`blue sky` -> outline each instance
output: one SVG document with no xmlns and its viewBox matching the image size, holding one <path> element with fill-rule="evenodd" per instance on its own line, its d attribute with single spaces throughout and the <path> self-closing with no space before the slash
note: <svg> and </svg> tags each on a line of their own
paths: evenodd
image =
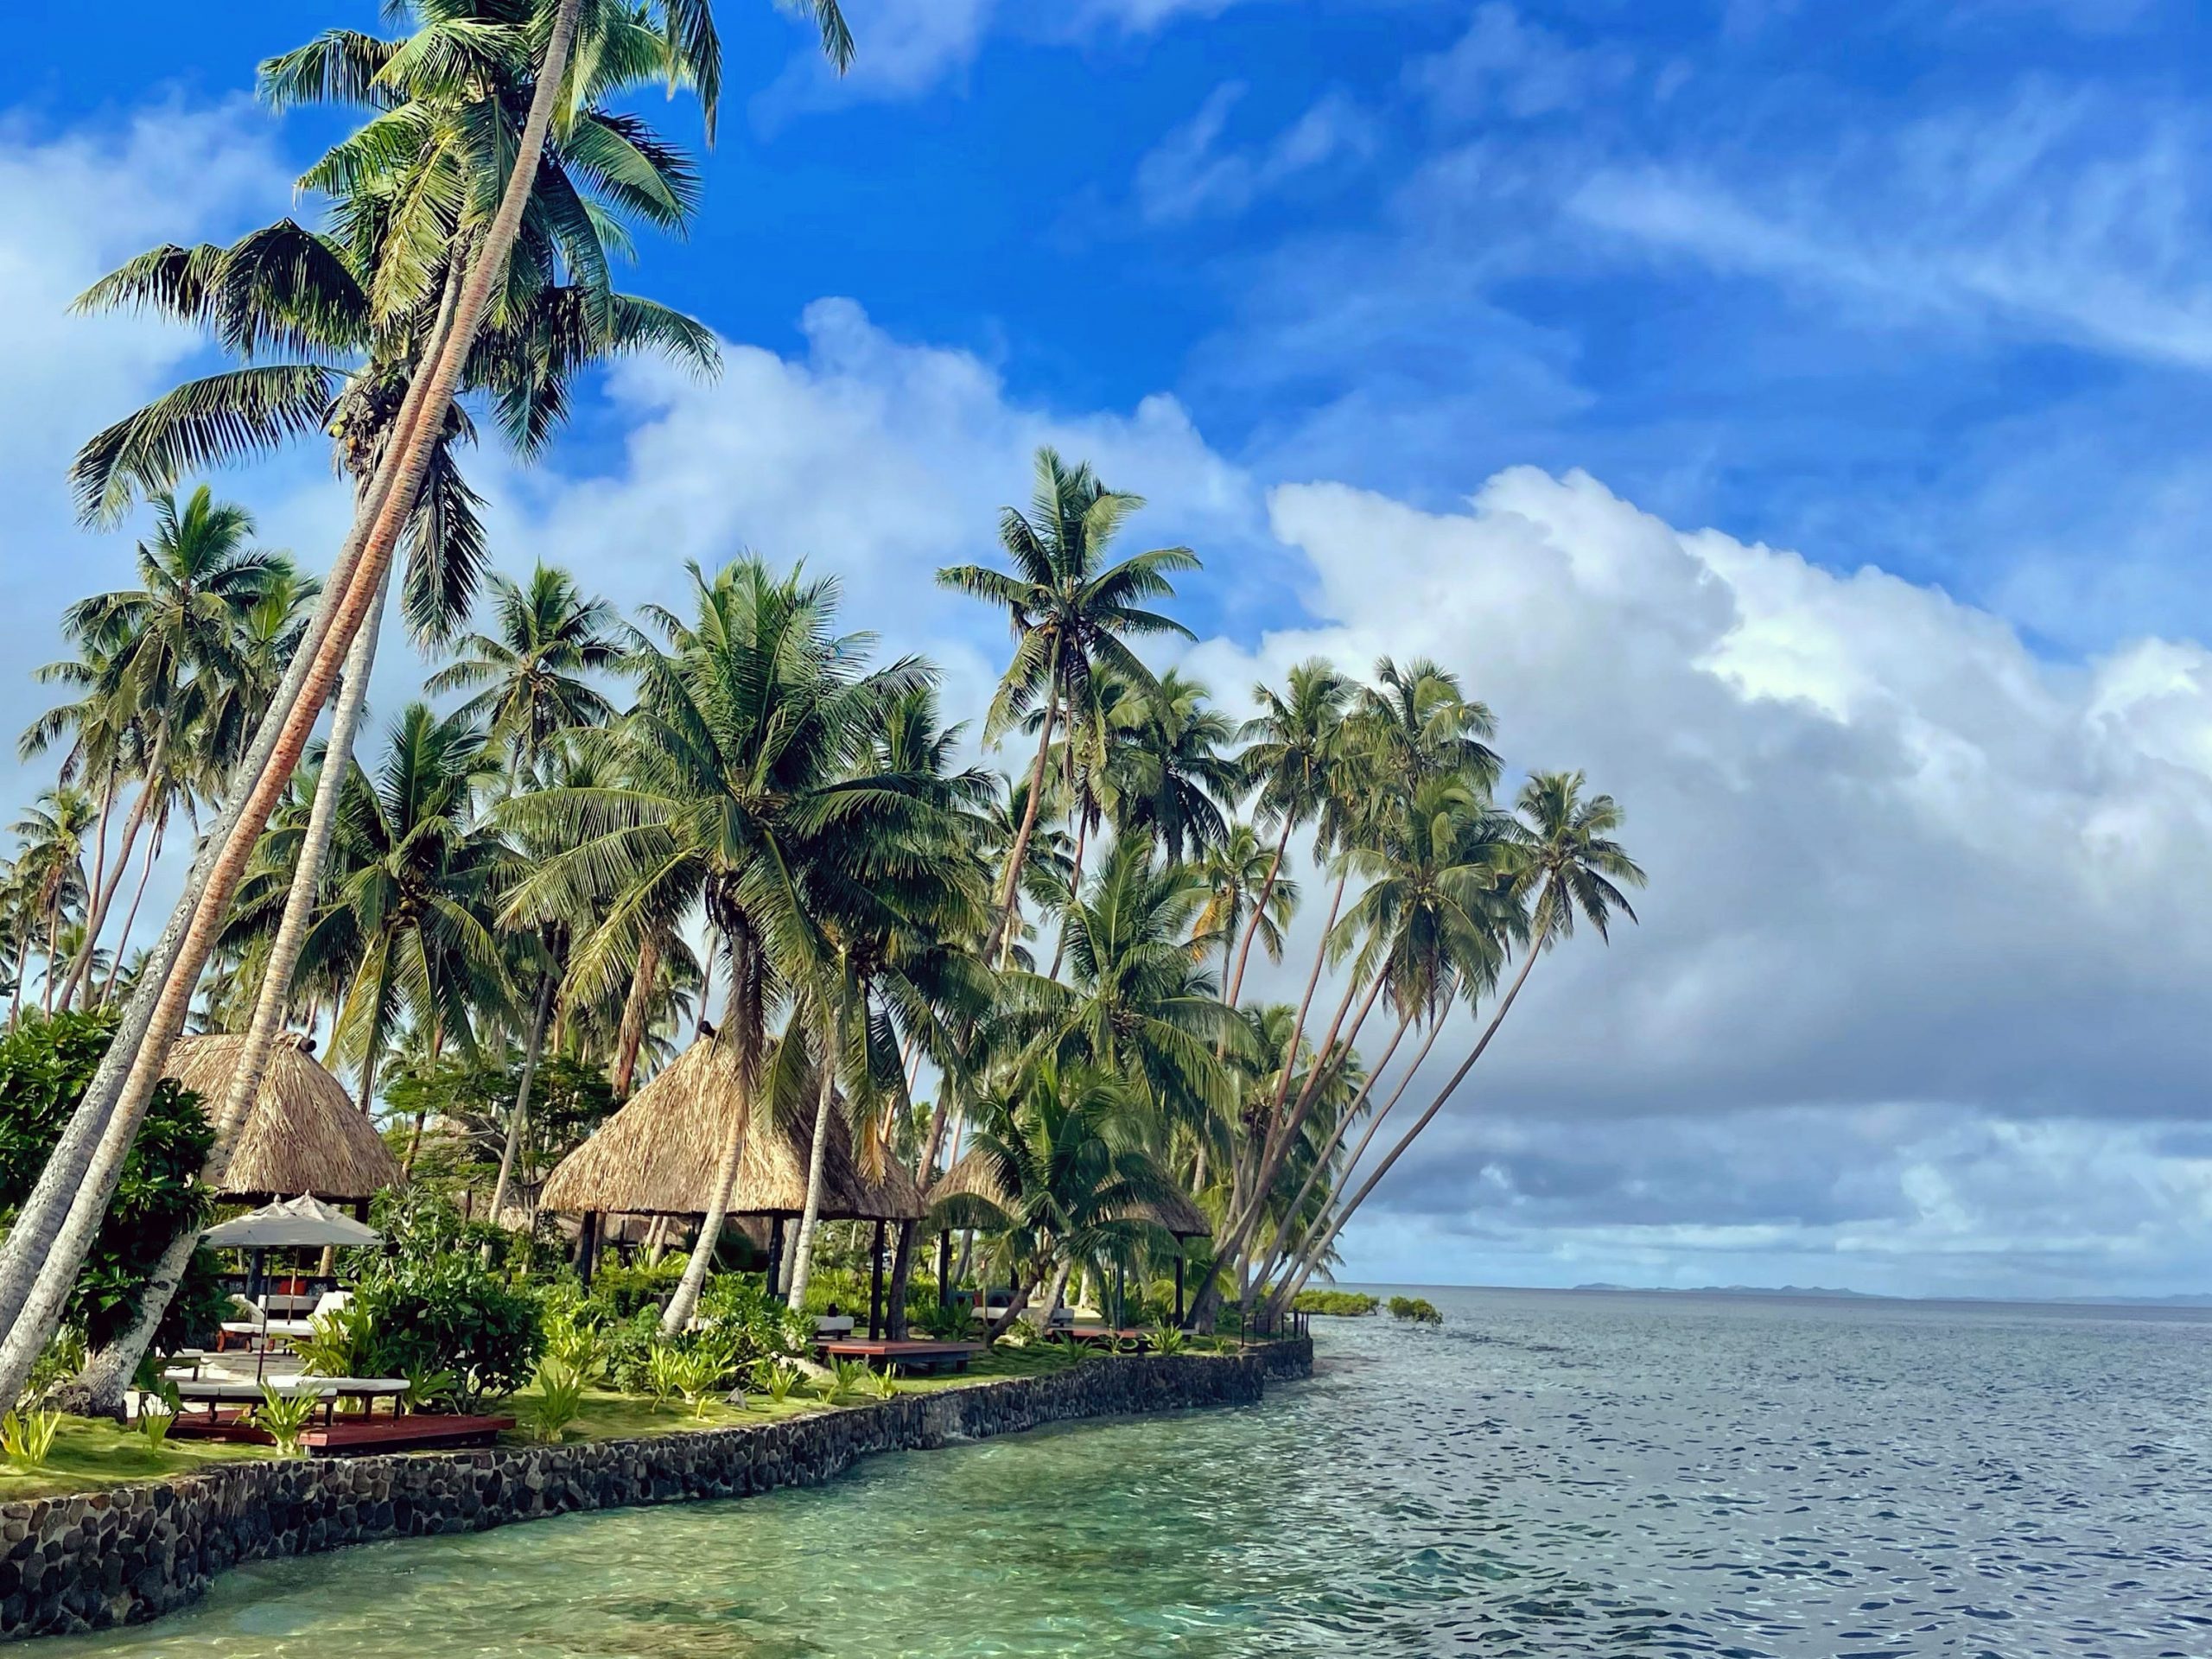
<svg viewBox="0 0 2212 1659">
<path fill-rule="evenodd" d="M 709 389 L 641 366 L 611 377 L 537 474 L 485 460 L 506 565 L 561 556 L 625 602 L 671 596 L 677 563 L 751 546 L 843 571 L 858 618 L 938 656 L 957 693 L 982 685 L 1003 647 L 992 626 L 929 591 L 926 570 L 981 548 L 1034 442 L 1055 439 L 1155 502 L 1138 534 L 1192 541 L 1208 560 L 1185 595 L 1201 671 L 1229 697 L 1306 652 L 1433 651 L 1497 706 L 1516 763 L 1583 765 L 1627 802 L 1656 878 L 1643 929 L 1535 979 L 1519 1036 L 1350 1247 L 1351 1269 L 1388 1278 L 1846 1282 L 1866 1289 L 2157 1292 L 2212 1287 L 2212 1140 L 2202 1125 L 2204 903 L 2196 860 L 2212 835 L 2212 684 L 2201 640 L 2212 308 L 2205 16 L 2178 0 L 1732 0 L 1651 6 L 1616 0 L 854 0 L 858 66 L 838 85 L 772 5 L 719 7 L 734 73 L 696 235 L 647 247 L 634 286 L 706 319 L 729 341 L 731 372 Z M 0 343 L 15 517 L 0 566 L 11 660 L 42 658 L 60 601 L 124 547 L 71 529 L 56 475 L 80 435 L 202 358 L 158 330 L 65 321 L 60 303 L 101 268 L 158 237 L 223 235 L 287 210 L 284 181 L 333 129 L 247 103 L 252 61 L 321 23 L 374 24 L 372 7 L 242 5 L 204 15 L 128 3 L 94 55 L 76 10 L 31 0 L 0 133 Z M 334 490 L 309 454 L 229 481 L 302 555 L 334 541 Z M 421 663 L 388 652 L 378 691 L 401 697 Z M 0 715 L 27 719 L 37 691 L 15 677 Z"/>
</svg>

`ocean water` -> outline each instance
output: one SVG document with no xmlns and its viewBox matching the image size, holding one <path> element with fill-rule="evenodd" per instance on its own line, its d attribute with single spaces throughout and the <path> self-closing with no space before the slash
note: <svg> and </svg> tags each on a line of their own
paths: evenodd
<svg viewBox="0 0 2212 1659">
<path fill-rule="evenodd" d="M 1275 1389 L 1263 1408 L 1089 1425 L 864 1464 L 830 1487 L 734 1503 L 572 1517 L 479 1535 L 379 1545 L 232 1573 L 196 1608 L 126 1633 L 40 1643 L 43 1659 L 122 1654 L 191 1659 L 460 1659 L 463 1656 L 773 1659 L 835 1656 L 1787 1656 L 1815 1659 L 2212 1655 L 2212 1314 L 1521 1291 L 1427 1291 L 1449 1319 L 1440 1332 L 1374 1320 L 1316 1320 L 1321 1363 L 1314 1381 Z"/>
</svg>

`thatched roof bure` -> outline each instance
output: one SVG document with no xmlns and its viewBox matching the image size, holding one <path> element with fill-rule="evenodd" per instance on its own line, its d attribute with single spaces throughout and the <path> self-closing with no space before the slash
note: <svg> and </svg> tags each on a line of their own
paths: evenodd
<svg viewBox="0 0 2212 1659">
<path fill-rule="evenodd" d="M 403 1172 L 369 1118 L 359 1110 L 342 1084 L 313 1058 L 307 1039 L 286 1033 L 274 1043 L 258 1094 L 217 1192 L 226 1196 L 279 1198 L 308 1194 L 328 1200 L 360 1201 L 401 1182 Z M 165 1073 L 200 1096 L 210 1117 L 220 1111 L 245 1042 L 244 1035 L 218 1033 L 181 1038 L 171 1048 Z"/>
<path fill-rule="evenodd" d="M 735 1058 L 721 1042 L 702 1039 L 652 1080 L 554 1171 L 541 1196 L 540 1207 L 565 1212 L 696 1217 L 705 1213 L 721 1153 L 741 1102 Z M 804 1211 L 811 1138 L 812 1095 L 809 1090 L 804 1109 L 775 1110 L 761 1101 L 751 1116 L 728 1212 L 733 1216 L 797 1216 Z M 821 1214 L 825 1219 L 909 1220 L 922 1215 L 921 1198 L 904 1170 L 888 1162 L 880 1179 L 868 1179 L 857 1166 L 843 1112 L 832 1105 Z"/>
</svg>

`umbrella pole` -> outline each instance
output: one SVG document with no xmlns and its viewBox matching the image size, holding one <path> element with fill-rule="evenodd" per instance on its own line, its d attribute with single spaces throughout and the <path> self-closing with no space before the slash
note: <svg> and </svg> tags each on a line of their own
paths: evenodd
<svg viewBox="0 0 2212 1659">
<path fill-rule="evenodd" d="M 772 1299 L 776 1294 L 785 1248 L 785 1217 L 779 1213 L 772 1217 L 766 1274 L 766 1292 Z"/>
<path fill-rule="evenodd" d="M 1179 1330 L 1185 1321 L 1185 1256 L 1182 1249 L 1179 1249 L 1175 1260 L 1175 1324 Z"/>
<path fill-rule="evenodd" d="M 869 1340 L 874 1341 L 880 1338 L 883 1300 L 884 1281 L 883 1266 L 886 1240 L 886 1223 L 880 1218 L 874 1223 L 869 1325 Z"/>
</svg>

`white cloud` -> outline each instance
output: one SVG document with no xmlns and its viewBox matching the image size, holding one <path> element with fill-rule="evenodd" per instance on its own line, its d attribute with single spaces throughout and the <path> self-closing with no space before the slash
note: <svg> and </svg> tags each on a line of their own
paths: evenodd
<svg viewBox="0 0 2212 1659">
<path fill-rule="evenodd" d="M 1372 119 L 1341 92 L 1326 94 L 1263 144 L 1246 149 L 1224 149 L 1220 143 L 1230 113 L 1249 90 L 1243 82 L 1231 81 L 1217 87 L 1191 118 L 1173 130 L 1139 162 L 1135 181 L 1137 204 L 1145 219 L 1154 223 L 1177 222 L 1206 215 L 1233 217 L 1294 180 L 1338 162 L 1357 162 L 1371 154 L 1376 141 Z"/>
<path fill-rule="evenodd" d="M 6 398 L 0 404 L 0 494 L 9 505 L 0 531 L 0 658 L 10 669 L 0 684 L 0 791 L 16 802 L 43 784 L 14 765 L 13 738 L 49 700 L 25 671 L 60 653 L 56 618 L 63 600 L 129 575 L 124 537 L 87 542 L 74 526 L 65 470 L 83 440 L 169 385 L 200 346 L 187 333 L 150 318 L 70 316 L 73 298 L 121 261 L 163 239 L 200 239 L 285 211 L 290 185 L 263 127 L 242 105 L 200 111 L 165 105 L 113 129 L 44 136 L 23 121 L 0 121 L 0 362 L 4 364 Z"/>
</svg>

